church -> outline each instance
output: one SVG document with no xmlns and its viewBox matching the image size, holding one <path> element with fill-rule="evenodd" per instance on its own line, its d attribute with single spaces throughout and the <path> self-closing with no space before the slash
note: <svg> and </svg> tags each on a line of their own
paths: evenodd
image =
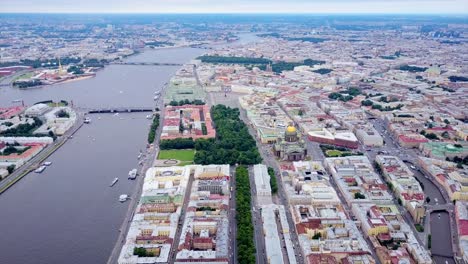
<svg viewBox="0 0 468 264">
<path fill-rule="evenodd" d="M 289 125 L 284 133 L 284 137 L 279 136 L 273 148 L 275 155 L 279 158 L 285 161 L 297 161 L 305 159 L 307 154 L 307 150 L 305 146 L 304 140 L 300 139 L 297 130 L 293 125 Z"/>
</svg>

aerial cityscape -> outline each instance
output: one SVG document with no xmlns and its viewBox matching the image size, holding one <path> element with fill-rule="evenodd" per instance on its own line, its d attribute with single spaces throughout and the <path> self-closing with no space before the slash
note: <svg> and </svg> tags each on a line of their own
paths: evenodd
<svg viewBox="0 0 468 264">
<path fill-rule="evenodd" d="M 468 263 L 468 1 L 413 0 L 247 1 L 204 0 L 144 1 L 83 1 L 80 5 L 68 0 L 6 1 L 0 8 L 0 246 L 0 263 L 14 264 L 97 263 L 109 264 L 192 263 L 219 264 L 439 264 Z"/>
</svg>

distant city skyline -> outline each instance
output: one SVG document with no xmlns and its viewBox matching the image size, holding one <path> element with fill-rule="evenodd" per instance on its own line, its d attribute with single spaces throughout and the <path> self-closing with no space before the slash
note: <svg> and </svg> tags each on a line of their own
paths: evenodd
<svg viewBox="0 0 468 264">
<path fill-rule="evenodd" d="M 334 13 L 347 14 L 380 14 L 384 13 L 399 14 L 468 14 L 468 0 L 345 0 L 293 0 L 289 1 L 269 0 L 254 0 L 250 1 L 244 0 L 172 0 L 168 1 L 156 0 L 136 0 L 132 1 L 124 0 L 104 0 L 100 1 L 90 0 L 83 0 L 79 2 L 68 0 L 46 0 L 38 1 L 16 0 L 4 0 L 0 9 L 0 13 L 121 13 L 305 13 L 330 14 Z"/>
</svg>

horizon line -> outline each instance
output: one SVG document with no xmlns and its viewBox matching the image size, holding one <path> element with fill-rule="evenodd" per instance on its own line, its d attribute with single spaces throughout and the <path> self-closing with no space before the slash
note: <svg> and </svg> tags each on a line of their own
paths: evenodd
<svg viewBox="0 0 468 264">
<path fill-rule="evenodd" d="M 63 14 L 65 15 L 70 14 L 103 15 L 421 15 L 444 16 L 468 16 L 468 13 L 406 13 L 384 12 L 366 12 L 362 13 L 354 12 L 334 12 L 336 13 L 319 12 L 313 13 L 315 12 L 72 12 L 43 12 L 39 11 L 11 12 L 1 12 L 0 10 L 0 15 L 7 14 Z"/>
</svg>

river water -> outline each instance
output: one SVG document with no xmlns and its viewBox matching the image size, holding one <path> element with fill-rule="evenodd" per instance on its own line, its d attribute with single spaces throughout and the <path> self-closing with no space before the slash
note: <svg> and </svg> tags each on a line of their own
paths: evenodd
<svg viewBox="0 0 468 264">
<path fill-rule="evenodd" d="M 140 150 L 144 150 L 151 120 L 146 119 L 144 113 L 134 113 L 115 116 L 110 114 L 92 115 L 92 124 L 83 126 L 70 140 L 48 159 L 54 163 L 41 174 L 31 173 L 0 196 L 0 263 L 17 264 L 53 264 L 57 263 L 78 264 L 93 264 L 106 263 L 118 236 L 120 227 L 128 209 L 128 203 L 121 203 L 117 201 L 119 195 L 125 193 L 131 196 L 136 190 L 136 182 L 127 180 L 128 171 L 137 166 L 137 156 Z M 127 106 L 132 107 L 150 107 L 154 104 L 153 100 L 154 92 L 161 89 L 170 79 L 179 67 L 175 66 L 155 66 L 109 65 L 99 72 L 96 77 L 85 80 L 25 90 L 8 87 L 0 87 L 0 106 L 14 105 L 13 100 L 22 99 L 27 106 L 45 100 L 71 100 L 76 107 L 90 108 Z M 169 49 L 149 50 L 135 56 L 129 57 L 126 61 L 135 62 L 185 63 L 207 51 L 202 49 L 188 48 L 173 48 Z M 229 45 L 243 44 L 258 40 L 254 33 L 240 34 L 241 39 Z M 119 177 L 119 182 L 111 189 L 109 185 L 115 177 Z M 220 48 L 225 45 L 220 45 L 213 48 Z"/>
<path fill-rule="evenodd" d="M 131 195 L 136 189 L 135 181 L 127 180 L 128 171 L 138 165 L 137 156 L 140 150 L 144 150 L 150 123 L 142 113 L 114 115 L 108 114 L 92 115 L 92 124 L 83 126 L 76 135 L 49 158 L 54 163 L 41 174 L 31 173 L 0 196 L 0 263 L 17 264 L 44 264 L 65 263 L 69 264 L 96 263 L 105 263 L 115 243 L 121 225 L 128 208 L 128 203 L 118 203 L 118 196 L 123 193 Z M 153 106 L 154 92 L 164 86 L 179 67 L 175 66 L 141 66 L 111 65 L 99 72 L 95 78 L 34 89 L 23 90 L 7 87 L 0 87 L 0 106 L 12 105 L 12 100 L 21 99 L 28 105 L 47 99 L 73 101 L 75 106 L 84 107 L 128 106 Z M 176 48 L 161 50 L 150 50 L 130 58 L 131 61 L 184 63 L 203 53 L 205 50 L 189 48 Z M 120 177 L 119 181 L 112 189 L 108 186 L 115 177 Z"/>
</svg>

